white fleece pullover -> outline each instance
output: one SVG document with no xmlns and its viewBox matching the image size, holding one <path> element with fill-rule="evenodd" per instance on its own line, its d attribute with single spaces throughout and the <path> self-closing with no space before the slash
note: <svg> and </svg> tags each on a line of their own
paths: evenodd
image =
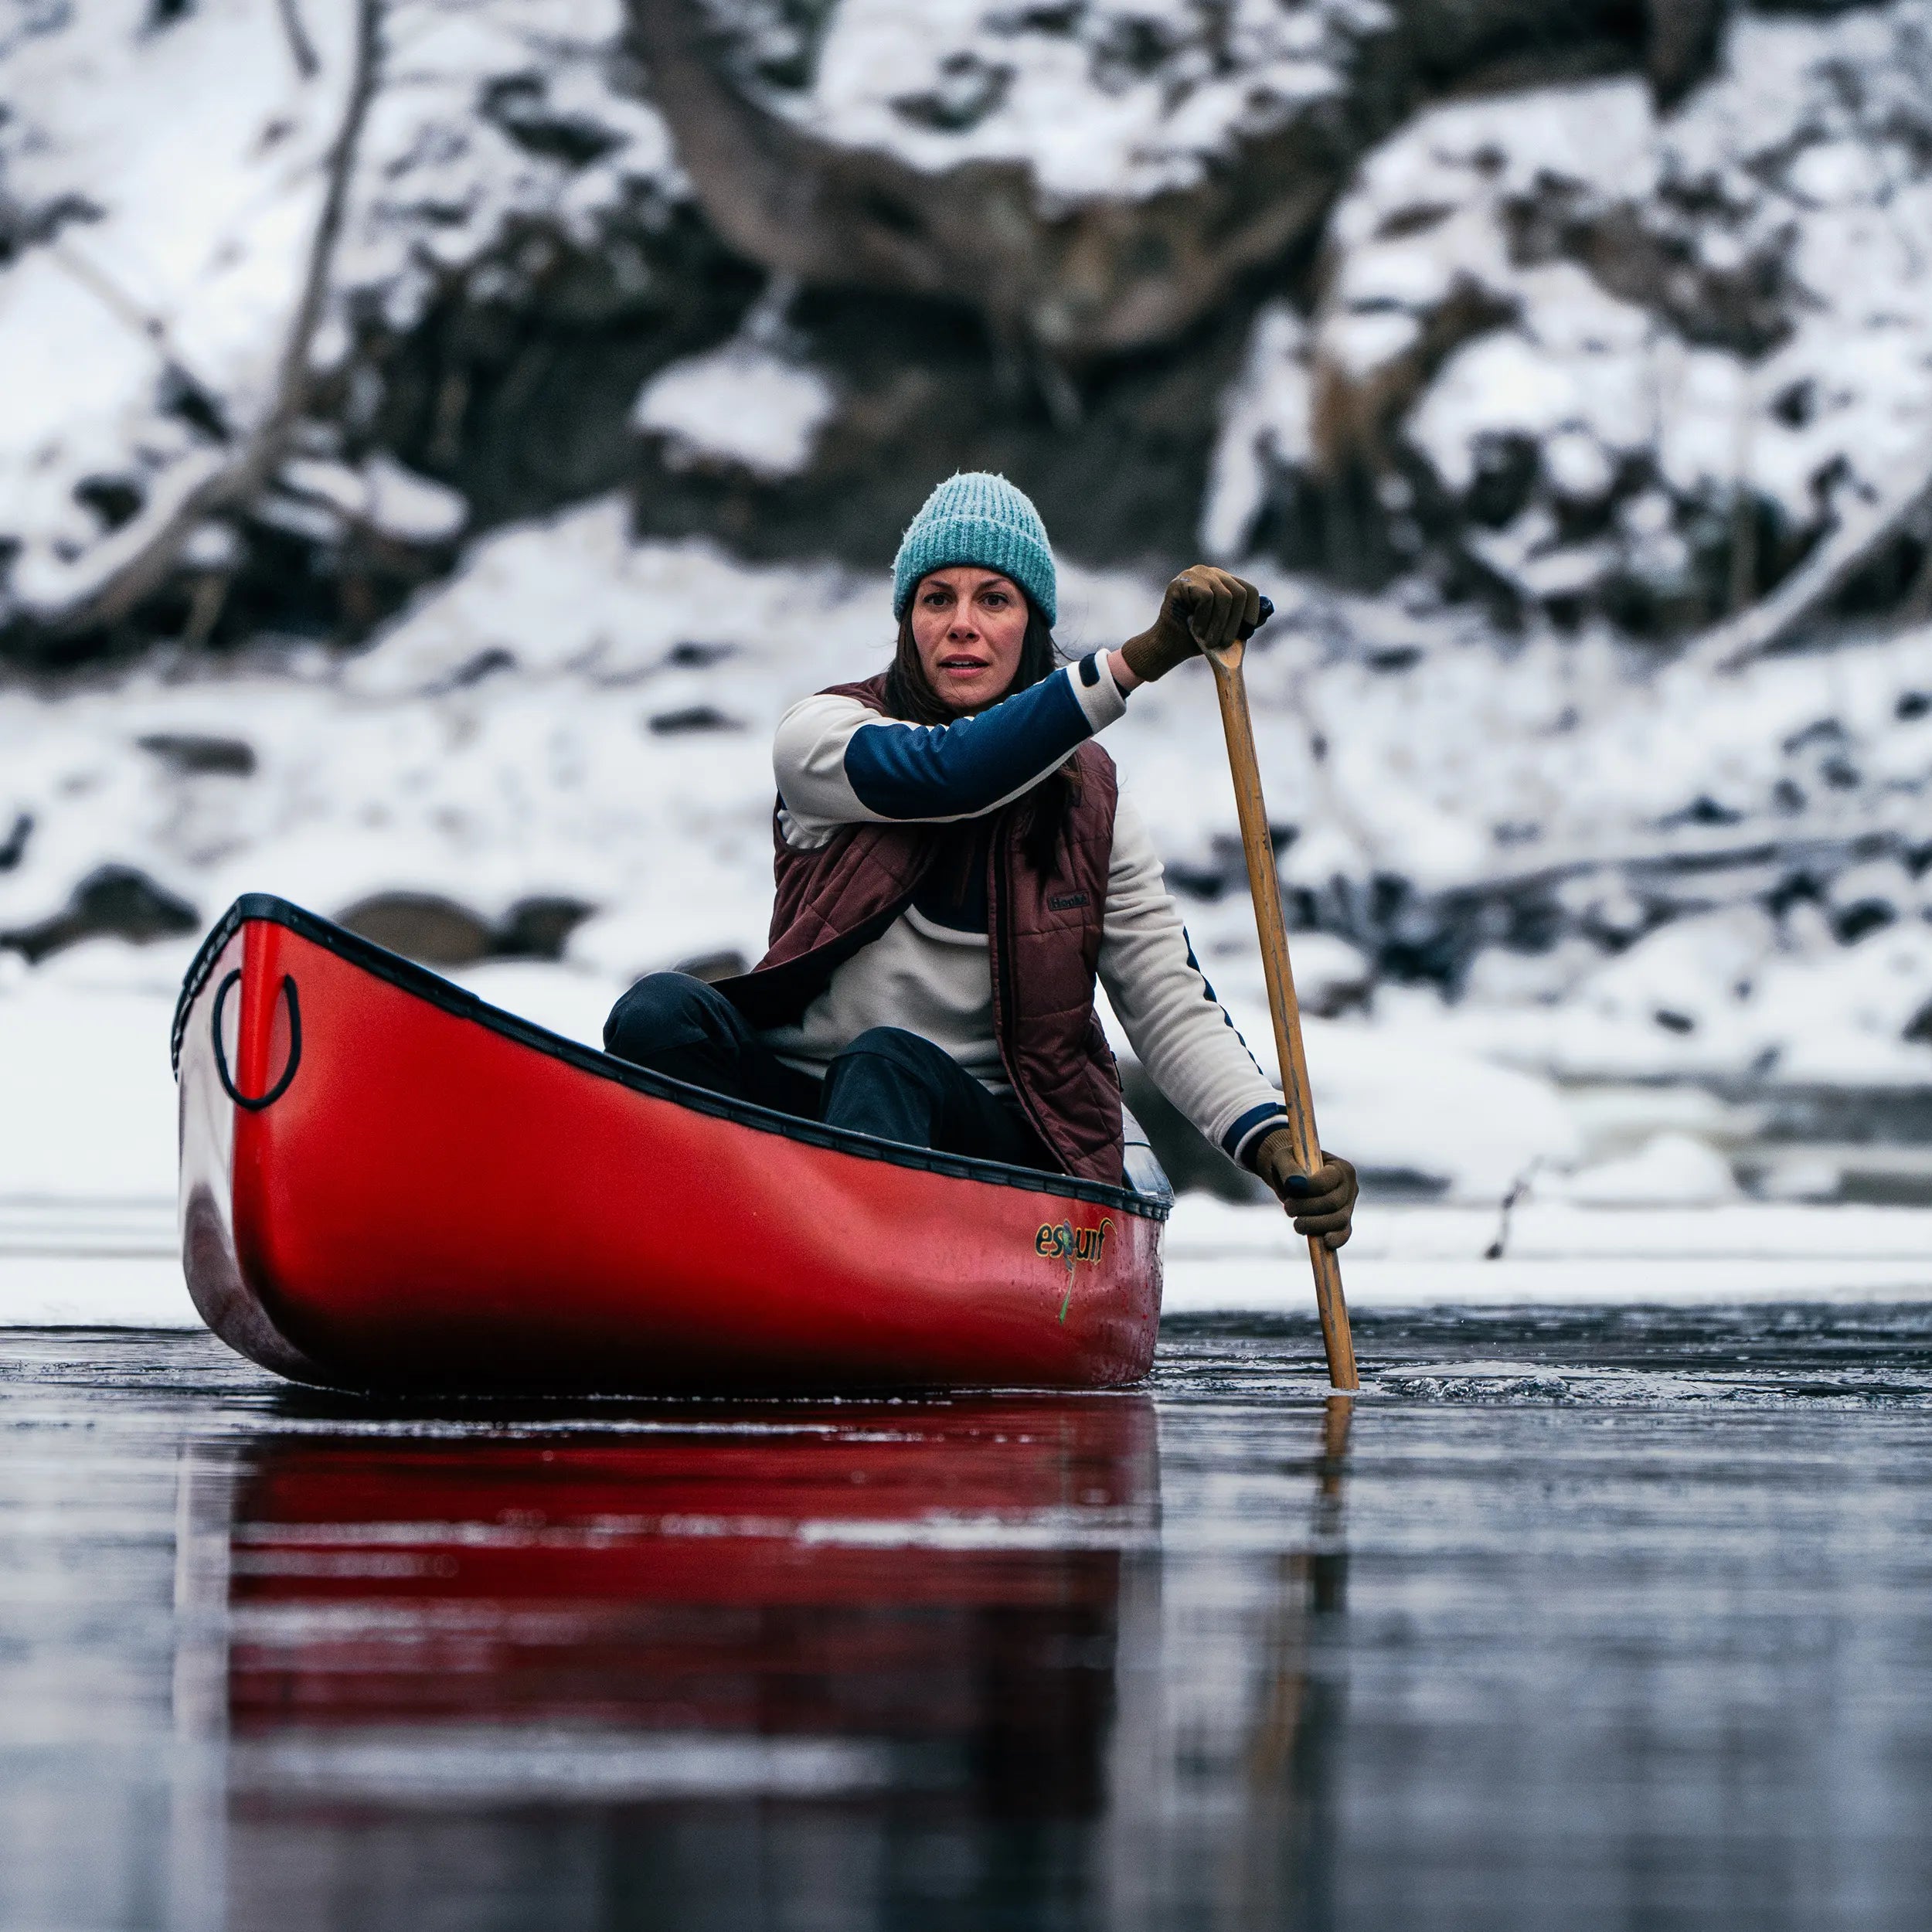
<svg viewBox="0 0 1932 1932">
<path fill-rule="evenodd" d="M 994 812 L 1056 769 L 1080 742 L 1123 715 L 1126 701 L 1098 654 L 971 718 L 931 728 L 883 718 L 855 698 L 816 696 L 792 707 L 779 724 L 774 748 L 781 834 L 795 849 L 816 849 L 850 823 L 957 822 Z M 1249 1165 L 1262 1137 L 1286 1121 L 1280 1100 L 1200 971 L 1145 825 L 1123 791 L 1117 802 L 1097 974 L 1135 1054 L 1162 1092 L 1211 1141 Z M 913 905 L 880 937 L 843 964 L 798 1024 L 765 1036 L 784 1058 L 813 1073 L 869 1026 L 897 1026 L 934 1041 L 995 1092 L 1009 1091 L 994 1032 L 989 957 L 984 919 L 953 926 Z"/>
</svg>

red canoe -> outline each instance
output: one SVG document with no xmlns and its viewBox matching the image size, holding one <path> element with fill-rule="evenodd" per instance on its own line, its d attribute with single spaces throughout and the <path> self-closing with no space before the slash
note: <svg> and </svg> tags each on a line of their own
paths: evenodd
<svg viewBox="0 0 1932 1932">
<path fill-rule="evenodd" d="M 285 901 L 249 894 L 216 926 L 190 970 L 175 1017 L 184 1266 L 195 1304 L 213 1330 L 242 1353 L 291 1379 L 351 1390 L 606 1393 L 929 1387 L 1093 1388 L 1131 1383 L 1150 1367 L 1158 1321 L 1165 1202 L 1124 1189 L 901 1147 L 726 1100 L 552 1035 Z"/>
</svg>

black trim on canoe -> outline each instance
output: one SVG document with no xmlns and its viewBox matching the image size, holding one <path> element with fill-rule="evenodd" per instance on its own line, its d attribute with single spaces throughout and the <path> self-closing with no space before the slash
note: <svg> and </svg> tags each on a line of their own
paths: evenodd
<svg viewBox="0 0 1932 1932">
<path fill-rule="evenodd" d="M 914 1148 L 739 1101 L 642 1068 L 560 1036 L 496 1007 L 430 971 L 273 894 L 248 893 L 239 897 L 204 940 L 185 976 L 171 1031 L 171 1060 L 177 1073 L 190 1007 L 205 985 L 222 951 L 238 930 L 251 920 L 278 924 L 389 983 L 438 1008 L 582 1070 L 696 1111 L 800 1142 L 900 1167 L 1099 1204 L 1165 1223 L 1170 1205 L 1131 1189 L 983 1160 Z"/>
</svg>

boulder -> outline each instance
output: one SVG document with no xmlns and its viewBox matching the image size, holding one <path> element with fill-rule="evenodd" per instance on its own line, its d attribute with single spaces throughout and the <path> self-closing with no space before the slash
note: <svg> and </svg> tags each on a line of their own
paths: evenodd
<svg viewBox="0 0 1932 1932">
<path fill-rule="evenodd" d="M 61 910 L 31 926 L 0 931 L 0 949 L 17 952 L 32 964 L 84 940 L 108 936 L 138 944 L 185 935 L 198 930 L 202 920 L 196 907 L 136 867 L 113 863 L 97 868 L 77 883 Z"/>
<path fill-rule="evenodd" d="M 501 918 L 494 920 L 445 896 L 426 892 L 393 890 L 368 896 L 336 914 L 336 922 L 356 934 L 410 959 L 434 966 L 459 967 L 489 959 L 560 960 L 572 933 L 597 909 L 575 898 L 550 896 L 525 898 L 512 905 Z"/>
</svg>

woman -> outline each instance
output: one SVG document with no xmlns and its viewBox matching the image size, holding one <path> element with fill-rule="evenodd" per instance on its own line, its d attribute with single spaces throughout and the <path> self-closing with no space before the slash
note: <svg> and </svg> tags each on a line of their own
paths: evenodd
<svg viewBox="0 0 1932 1932">
<path fill-rule="evenodd" d="M 617 1002 L 604 1029 L 607 1051 L 670 1077 L 774 1109 L 912 1145 L 1120 1184 L 1124 1143 L 1118 1073 L 1093 1006 L 1097 976 L 1147 1072 L 1181 1112 L 1288 1202 L 1297 1231 L 1339 1247 L 1348 1239 L 1357 1182 L 1350 1164 L 1329 1155 L 1312 1176 L 1298 1170 L 1281 1104 L 1199 970 L 1149 836 L 1094 736 L 1123 714 L 1130 692 L 1258 620 L 1258 593 L 1228 573 L 1198 565 L 1170 583 L 1155 624 L 1121 647 L 1062 666 L 1053 647 L 1056 576 L 1046 533 L 1030 500 L 999 476 L 973 473 L 940 485 L 906 531 L 895 563 L 896 658 L 884 675 L 818 693 L 788 711 L 775 736 L 777 900 L 769 952 L 751 973 L 711 985 L 672 972 L 643 978 Z"/>
</svg>

